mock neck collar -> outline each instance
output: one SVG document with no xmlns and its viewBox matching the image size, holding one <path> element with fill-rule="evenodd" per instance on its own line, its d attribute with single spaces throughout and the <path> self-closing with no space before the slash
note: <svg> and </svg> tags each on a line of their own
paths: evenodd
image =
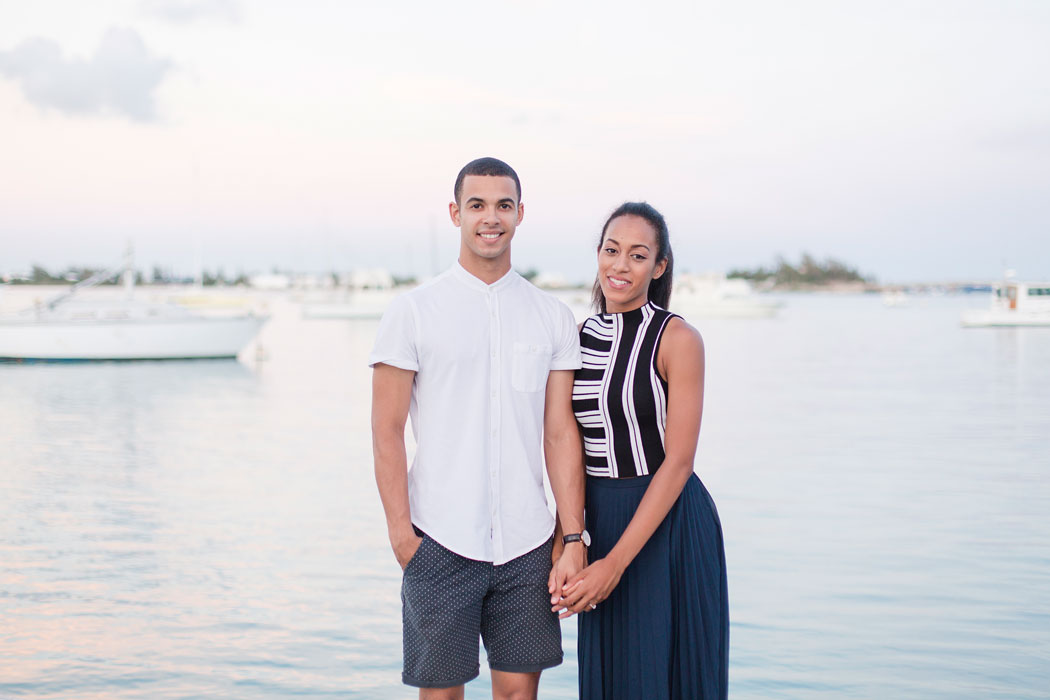
<svg viewBox="0 0 1050 700">
<path fill-rule="evenodd" d="M 628 321 L 641 318 L 646 310 L 651 313 L 658 308 L 651 300 L 647 300 L 642 306 L 627 311 L 617 312 L 606 312 L 601 314 L 603 318 L 610 319 L 614 316 L 620 316 L 623 320 Z"/>
<path fill-rule="evenodd" d="M 465 269 L 457 259 L 451 270 L 453 275 L 458 279 L 474 289 L 481 291 L 494 291 L 505 287 L 513 282 L 516 278 L 520 277 L 513 267 L 506 272 L 503 276 L 491 284 L 486 283 Z"/>
</svg>

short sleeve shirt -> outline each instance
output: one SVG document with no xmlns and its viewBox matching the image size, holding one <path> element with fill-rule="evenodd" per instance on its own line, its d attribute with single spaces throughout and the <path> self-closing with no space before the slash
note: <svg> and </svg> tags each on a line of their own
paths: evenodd
<svg viewBox="0 0 1050 700">
<path fill-rule="evenodd" d="M 542 432 L 546 381 L 551 370 L 575 370 L 581 367 L 579 338 L 573 314 L 566 305 L 512 271 L 491 285 L 483 282 L 458 265 L 394 300 L 382 318 L 368 365 L 386 364 L 415 372 L 409 415 L 417 447 L 407 478 L 412 522 L 439 543 L 466 558 L 501 564 L 528 552 L 547 540 L 555 528 L 543 486 Z"/>
</svg>

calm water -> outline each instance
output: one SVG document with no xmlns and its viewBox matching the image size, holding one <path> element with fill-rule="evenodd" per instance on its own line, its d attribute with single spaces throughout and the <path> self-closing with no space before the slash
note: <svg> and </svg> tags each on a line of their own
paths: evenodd
<svg viewBox="0 0 1050 700">
<path fill-rule="evenodd" d="M 376 325 L 370 322 L 300 321 L 295 305 L 280 302 L 262 336 L 265 360 L 120 364 L 0 365 L 0 698 L 406 698 L 415 694 L 400 685 L 399 570 L 390 552 L 372 475 L 368 426 L 370 374 L 364 363 Z M 731 685 L 733 698 L 1047 698 L 1050 678 L 1050 329 L 962 330 L 957 318 L 975 298 L 921 298 L 907 308 L 886 309 L 876 297 L 791 296 L 777 320 L 701 322 L 708 350 L 708 392 L 697 469 L 719 505 L 726 534 L 732 617 Z M 566 664 L 543 675 L 541 698 L 575 698 L 575 623 L 566 623 Z M 488 697 L 485 670 L 467 697 Z"/>
</svg>

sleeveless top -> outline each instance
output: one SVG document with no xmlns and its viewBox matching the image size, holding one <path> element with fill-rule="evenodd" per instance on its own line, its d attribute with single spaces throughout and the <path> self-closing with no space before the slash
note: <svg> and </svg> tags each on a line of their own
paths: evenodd
<svg viewBox="0 0 1050 700">
<path fill-rule="evenodd" d="M 657 372 L 656 361 L 660 341 L 665 327 L 674 314 L 648 302 L 640 308 L 621 313 L 606 313 L 589 317 L 581 327 L 582 368 L 576 371 L 573 390 L 572 407 L 581 429 L 584 444 L 586 473 L 592 477 L 627 478 L 655 473 L 665 458 L 664 439 L 667 409 L 667 382 Z"/>
</svg>

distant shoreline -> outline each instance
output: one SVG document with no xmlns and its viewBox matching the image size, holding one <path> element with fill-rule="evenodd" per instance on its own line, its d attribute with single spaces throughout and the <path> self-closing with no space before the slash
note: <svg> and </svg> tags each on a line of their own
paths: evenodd
<svg viewBox="0 0 1050 700">
<path fill-rule="evenodd" d="M 965 294 L 986 294 L 992 292 L 993 286 L 991 282 L 932 282 L 889 284 L 866 282 L 828 282 L 826 283 L 802 283 L 775 285 L 769 287 L 755 286 L 757 292 L 791 292 L 849 294 L 857 294 L 861 293 L 878 294 L 890 292 L 899 292 L 909 294 L 938 293 Z"/>
<path fill-rule="evenodd" d="M 822 282 L 770 284 L 766 283 L 750 283 L 756 293 L 782 293 L 786 292 L 852 294 L 896 292 L 911 293 L 989 293 L 993 288 L 995 282 L 981 281 L 917 282 L 909 283 L 882 283 L 858 281 L 830 281 Z M 177 290 L 200 289 L 250 292 L 299 291 L 306 289 L 324 289 L 313 285 L 291 286 L 284 289 L 270 289 L 242 283 L 232 284 L 204 284 L 164 282 L 160 283 L 138 282 L 135 287 L 145 290 Z M 37 290 L 52 290 L 57 292 L 72 286 L 72 282 L 64 284 L 36 284 L 29 282 L 0 282 L 0 289 Z M 591 283 L 581 283 L 553 286 L 540 285 L 543 289 L 558 290 L 590 290 Z M 120 289 L 121 285 L 112 283 L 98 285 L 99 290 Z M 394 286 L 394 290 L 411 288 L 414 284 Z M 335 286 L 325 287 L 334 290 Z"/>
</svg>

